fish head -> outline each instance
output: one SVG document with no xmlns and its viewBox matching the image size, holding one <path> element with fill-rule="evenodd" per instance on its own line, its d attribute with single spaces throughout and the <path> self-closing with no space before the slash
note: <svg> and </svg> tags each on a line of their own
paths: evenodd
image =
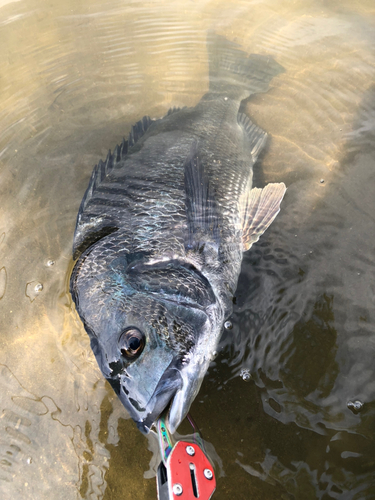
<svg viewBox="0 0 375 500">
<path fill-rule="evenodd" d="M 147 433 L 163 411 L 170 405 L 169 416 L 167 422 L 170 432 L 174 432 L 187 413 L 198 391 L 211 360 L 221 332 L 222 321 L 217 317 L 215 297 L 207 281 L 193 270 L 174 261 L 146 264 L 142 257 L 115 252 L 111 257 L 107 252 L 106 259 L 97 249 L 82 256 L 76 265 L 71 278 L 71 291 L 78 312 L 91 339 L 91 346 L 101 370 L 142 432 Z"/>
</svg>

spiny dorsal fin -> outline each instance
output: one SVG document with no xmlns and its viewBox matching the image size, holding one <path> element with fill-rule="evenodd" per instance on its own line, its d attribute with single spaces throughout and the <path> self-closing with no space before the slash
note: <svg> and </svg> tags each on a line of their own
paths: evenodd
<svg viewBox="0 0 375 500">
<path fill-rule="evenodd" d="M 188 235 L 187 244 L 188 248 L 199 246 L 203 243 L 202 239 L 209 234 L 216 242 L 219 238 L 219 216 L 213 190 L 205 173 L 203 165 L 199 158 L 197 142 L 195 141 L 192 146 L 190 153 L 185 161 L 184 178 L 186 198 L 185 202 L 188 225 Z"/>
<path fill-rule="evenodd" d="M 166 116 L 168 116 L 175 113 L 185 109 L 188 107 L 184 106 L 183 108 L 177 107 L 173 107 L 169 109 Z"/>
<path fill-rule="evenodd" d="M 270 183 L 264 189 L 254 188 L 249 191 L 245 200 L 241 203 L 242 223 L 243 237 L 242 235 L 243 251 L 247 251 L 259 238 L 266 230 L 275 218 L 280 210 L 280 204 L 286 191 L 286 187 L 284 183 Z"/>
<path fill-rule="evenodd" d="M 105 161 L 99 160 L 99 163 L 95 166 L 90 179 L 88 187 L 83 197 L 78 213 L 78 221 L 80 214 L 83 213 L 94 192 L 103 181 L 112 171 L 121 160 L 127 155 L 130 148 L 135 145 L 138 140 L 143 136 L 153 121 L 149 116 L 145 116 L 132 127 L 127 140 L 123 139 L 121 146 L 116 145 L 112 155 L 110 149 Z"/>
<path fill-rule="evenodd" d="M 251 153 L 254 164 L 258 157 L 266 142 L 268 136 L 267 133 L 253 123 L 248 116 L 243 113 L 239 113 L 237 118 L 238 122 L 246 132 L 251 145 Z"/>
</svg>

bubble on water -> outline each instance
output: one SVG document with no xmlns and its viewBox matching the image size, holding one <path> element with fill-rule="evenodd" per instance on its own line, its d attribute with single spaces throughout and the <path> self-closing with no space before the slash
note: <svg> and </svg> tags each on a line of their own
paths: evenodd
<svg viewBox="0 0 375 500">
<path fill-rule="evenodd" d="M 29 301 L 33 302 L 43 289 L 43 284 L 37 281 L 31 281 L 33 282 L 29 282 L 26 284 L 25 295 L 31 300 Z"/>
<path fill-rule="evenodd" d="M 348 409 L 349 409 L 355 414 L 359 413 L 363 408 L 363 404 L 361 401 L 357 400 L 353 401 L 348 401 L 347 405 Z"/>
<path fill-rule="evenodd" d="M 227 320 L 224 324 L 224 328 L 228 330 L 231 330 L 233 327 L 233 325 L 231 321 Z"/>
<path fill-rule="evenodd" d="M 320 183 L 323 184 L 325 182 L 323 178 L 321 180 L 320 178 Z"/>
<path fill-rule="evenodd" d="M 248 381 L 251 379 L 251 375 L 249 369 L 241 369 L 240 375 L 243 380 L 247 382 Z"/>
<path fill-rule="evenodd" d="M 51 267 L 52 266 L 56 263 L 55 262 L 54 260 L 48 260 L 47 262 L 47 266 Z"/>
</svg>

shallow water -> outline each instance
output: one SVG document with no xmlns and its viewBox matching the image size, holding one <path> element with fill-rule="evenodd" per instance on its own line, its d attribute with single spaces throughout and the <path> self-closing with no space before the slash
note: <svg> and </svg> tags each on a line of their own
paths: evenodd
<svg viewBox="0 0 375 500">
<path fill-rule="evenodd" d="M 375 242 L 375 9 L 373 1 L 239 1 L 195 1 L 121 2 L 115 1 L 49 2 L 0 0 L 0 319 L 0 497 L 6 499 L 156 499 L 155 480 L 151 478 L 157 459 L 148 448 L 155 445 L 140 434 L 102 377 L 91 352 L 88 339 L 74 311 L 68 291 L 72 241 L 77 211 L 94 165 L 127 134 L 131 125 L 145 114 L 160 118 L 173 106 L 193 106 L 209 87 L 205 36 L 209 28 L 239 43 L 245 51 L 272 55 L 287 71 L 273 80 L 270 92 L 252 97 L 246 111 L 271 136 L 260 162 L 259 182 L 284 181 L 289 188 L 277 220 L 244 258 L 233 317 L 233 329 L 224 333 L 218 355 L 191 410 L 211 448 L 218 478 L 216 499 L 371 499 L 375 497 L 375 365 Z M 363 403 L 360 412 L 347 407 L 356 401 Z M 243 369 L 252 374 L 249 381 L 242 380 Z M 191 432 L 185 424 L 180 432 Z"/>
</svg>

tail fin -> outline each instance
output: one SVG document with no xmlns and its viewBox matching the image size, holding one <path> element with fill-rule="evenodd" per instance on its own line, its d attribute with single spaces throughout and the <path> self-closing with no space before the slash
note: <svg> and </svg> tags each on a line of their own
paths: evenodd
<svg viewBox="0 0 375 500">
<path fill-rule="evenodd" d="M 225 94 L 235 99 L 243 100 L 253 94 L 267 91 L 272 78 L 278 74 L 284 72 L 284 68 L 275 61 L 272 57 L 263 55 L 253 54 L 248 55 L 240 49 L 238 45 L 210 31 L 207 42 L 209 57 L 209 74 L 210 80 L 209 91 L 213 93 Z"/>
</svg>

